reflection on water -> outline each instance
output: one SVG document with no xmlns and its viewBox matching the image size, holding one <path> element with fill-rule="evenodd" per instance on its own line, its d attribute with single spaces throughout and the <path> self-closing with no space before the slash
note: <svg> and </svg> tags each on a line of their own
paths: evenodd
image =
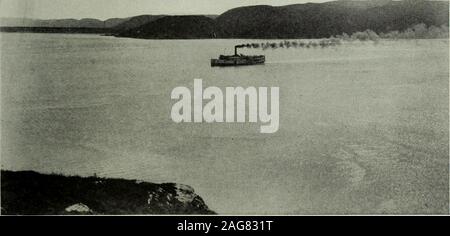
<svg viewBox="0 0 450 236">
<path fill-rule="evenodd" d="M 8 34 L 1 34 L 2 168 L 15 170 L 30 169 L 43 172 L 130 178 L 156 182 L 177 182 L 193 186 L 211 208 L 220 213 L 250 214 L 255 213 L 445 213 L 448 209 L 448 77 L 448 41 L 436 40 L 401 41 L 384 41 L 376 45 L 356 43 L 323 49 L 256 50 L 243 48 L 242 53 L 266 55 L 267 65 L 235 68 L 210 68 L 209 59 L 232 52 L 234 45 L 245 40 L 168 40 L 162 41 L 125 39 L 87 35 L 39 34 Z M 193 78 L 202 78 L 205 86 L 280 87 L 280 130 L 274 134 L 259 134 L 259 124 L 174 124 L 170 118 L 170 92 L 177 86 L 193 87 Z"/>
</svg>

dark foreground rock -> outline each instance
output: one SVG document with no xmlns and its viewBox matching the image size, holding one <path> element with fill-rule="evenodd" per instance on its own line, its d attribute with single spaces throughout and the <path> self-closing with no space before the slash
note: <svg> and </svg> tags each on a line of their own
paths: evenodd
<svg viewBox="0 0 450 236">
<path fill-rule="evenodd" d="M 119 179 L 106 179 L 94 177 L 69 177 L 58 175 L 45 175 L 30 171 L 14 172 L 1 170 L 1 213 L 8 215 L 34 215 L 97 214 L 209 214 L 215 214 L 194 191 L 191 187 L 172 183 L 160 184 Z"/>
</svg>

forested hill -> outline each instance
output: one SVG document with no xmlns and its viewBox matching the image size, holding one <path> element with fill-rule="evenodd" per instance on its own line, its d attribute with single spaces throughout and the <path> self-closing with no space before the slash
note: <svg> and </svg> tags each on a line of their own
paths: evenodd
<svg viewBox="0 0 450 236">
<path fill-rule="evenodd" d="M 234 8 L 218 16 L 214 15 L 196 15 L 182 16 L 160 15 L 144 15 L 121 19 L 115 18 L 104 21 L 90 19 L 72 20 L 74 19 L 58 20 L 3 19 L 0 26 L 2 31 L 17 32 L 73 32 L 106 33 L 121 37 L 160 39 L 228 38 L 319 38 L 328 37 L 345 33 L 350 34 L 369 29 L 379 33 L 384 33 L 397 30 L 402 31 L 415 25 L 422 24 L 440 27 L 449 23 L 449 1 L 405 0 L 401 1 L 381 0 L 359 1 L 342 0 L 322 3 L 309 3 L 284 6 L 273 6 L 263 5 Z"/>
<path fill-rule="evenodd" d="M 369 29 L 379 33 L 397 30 L 401 31 L 418 24 L 423 23 L 429 26 L 437 26 L 448 25 L 448 2 L 442 1 L 409 0 L 405 1 L 377 0 L 373 1 L 337 1 L 322 3 L 309 3 L 275 7 L 266 5 L 242 7 L 232 9 L 215 18 L 194 16 L 186 16 L 182 18 L 178 16 L 166 16 L 135 28 L 119 32 L 117 36 L 143 38 L 276 38 L 317 38 L 328 37 L 345 33 L 349 34 Z"/>
<path fill-rule="evenodd" d="M 316 38 L 327 37 L 344 33 L 348 34 L 369 29 L 378 33 L 396 30 L 403 30 L 414 25 L 421 23 L 428 25 L 440 26 L 444 24 L 448 25 L 448 2 L 439 1 L 334 1 L 336 2 L 299 4 L 279 7 L 265 6 L 255 6 L 236 8 L 228 11 L 217 17 L 217 34 L 225 38 Z"/>
</svg>

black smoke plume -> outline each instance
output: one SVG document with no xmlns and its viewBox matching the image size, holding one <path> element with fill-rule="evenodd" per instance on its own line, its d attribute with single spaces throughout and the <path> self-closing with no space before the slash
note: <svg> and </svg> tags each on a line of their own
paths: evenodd
<svg viewBox="0 0 450 236">
<path fill-rule="evenodd" d="M 295 48 L 324 48 L 336 46 L 341 44 L 341 40 L 336 38 L 328 38 L 330 39 L 325 39 L 305 42 L 303 41 L 291 41 L 285 40 L 280 42 L 250 43 L 237 45 L 234 47 L 239 48 L 245 48 L 262 49 L 264 50 L 269 49 L 286 48 L 284 49 Z"/>
</svg>

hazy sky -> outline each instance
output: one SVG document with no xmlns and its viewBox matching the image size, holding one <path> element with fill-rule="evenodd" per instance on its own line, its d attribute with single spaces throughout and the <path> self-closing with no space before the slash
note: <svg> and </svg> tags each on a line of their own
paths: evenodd
<svg viewBox="0 0 450 236">
<path fill-rule="evenodd" d="M 310 2 L 324 2 L 328 0 L 0 0 L 0 15 L 4 17 L 21 17 L 46 19 L 57 18 L 94 18 L 103 19 L 117 17 L 126 17 L 145 14 L 219 14 L 224 12 L 229 9 L 240 6 L 265 4 L 266 5 L 283 5 Z"/>
</svg>

